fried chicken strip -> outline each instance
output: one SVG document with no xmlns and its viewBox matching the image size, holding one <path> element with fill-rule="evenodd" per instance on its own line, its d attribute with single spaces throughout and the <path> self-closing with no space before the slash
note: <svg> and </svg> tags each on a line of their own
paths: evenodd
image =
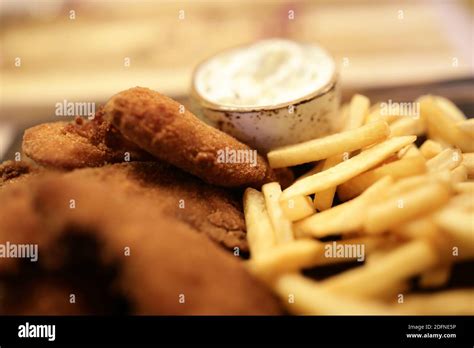
<svg viewBox="0 0 474 348">
<path fill-rule="evenodd" d="M 199 177 L 209 183 L 226 187 L 253 186 L 259 187 L 264 183 L 278 180 L 276 174 L 269 166 L 266 160 L 254 150 L 227 134 L 204 123 L 189 111 L 184 109 L 178 102 L 149 89 L 136 87 L 121 92 L 111 98 L 105 105 L 105 117 L 127 138 L 148 152 L 161 159 Z M 229 163 L 221 158 L 226 151 L 230 153 L 240 153 L 254 156 L 255 160 L 248 163 Z"/>
</svg>

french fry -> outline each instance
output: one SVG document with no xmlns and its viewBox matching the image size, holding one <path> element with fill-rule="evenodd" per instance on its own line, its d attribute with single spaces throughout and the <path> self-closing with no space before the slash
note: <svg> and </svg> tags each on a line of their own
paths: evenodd
<svg viewBox="0 0 474 348">
<path fill-rule="evenodd" d="M 439 232 L 438 228 L 431 217 L 422 217 L 393 227 L 392 230 L 395 234 L 405 239 L 418 239 L 422 238 L 427 239 L 433 239 Z"/>
<path fill-rule="evenodd" d="M 379 103 L 375 105 L 369 110 L 369 113 L 366 118 L 365 123 L 373 122 L 378 120 L 382 120 L 390 124 L 400 119 L 400 115 L 396 115 L 388 113 L 382 111 L 380 103 Z"/>
<path fill-rule="evenodd" d="M 305 239 L 303 240 L 297 240 L 283 245 L 279 245 L 258 257 L 250 259 L 246 265 L 249 271 L 254 274 L 260 279 L 269 280 L 280 274 L 294 272 L 300 269 L 332 264 L 357 261 L 358 256 L 355 252 L 344 257 L 330 257 L 326 255 L 329 248 L 333 248 L 333 242 L 322 243 L 314 240 Z M 370 254 L 381 246 L 387 244 L 387 238 L 382 238 L 378 237 L 372 237 L 354 238 L 338 241 L 337 246 L 343 246 L 352 250 L 357 247 L 364 248 L 365 254 Z"/>
<path fill-rule="evenodd" d="M 342 162 L 335 166 L 329 169 L 305 178 L 294 183 L 289 187 L 283 191 L 282 200 L 286 200 L 299 195 L 306 195 L 320 192 L 324 190 L 338 185 L 352 178 L 373 167 L 387 158 L 392 154 L 396 152 L 401 148 L 415 141 L 416 136 L 404 136 L 391 138 L 347 160 Z"/>
<path fill-rule="evenodd" d="M 267 156 L 271 167 L 278 168 L 292 166 L 328 158 L 332 156 L 346 152 L 350 152 L 381 141 L 387 138 L 389 134 L 389 128 L 386 122 L 381 121 L 371 123 L 355 129 L 339 133 L 297 144 L 283 147 L 270 151 Z"/>
<path fill-rule="evenodd" d="M 393 310 L 400 314 L 411 315 L 415 314 L 422 315 L 474 315 L 474 307 L 471 305 L 465 305 L 474 303 L 474 291 L 470 289 L 464 290 L 451 290 L 430 294 L 416 294 L 406 296 L 403 302 L 393 305 Z"/>
<path fill-rule="evenodd" d="M 350 130 L 362 126 L 363 119 L 362 115 L 365 115 L 364 111 L 368 99 L 363 99 L 366 97 L 354 96 L 351 102 L 352 107 L 348 105 L 346 112 L 347 112 L 346 123 L 343 130 Z M 329 209 L 332 205 L 337 187 L 334 186 L 320 192 L 315 196 L 314 203 L 314 207 L 319 211 L 323 211 Z M 327 170 L 343 161 L 345 154 L 340 154 L 329 157 L 325 160 L 322 170 Z"/>
<path fill-rule="evenodd" d="M 347 122 L 345 128 L 347 130 L 352 130 L 361 127 L 364 123 L 367 114 L 370 106 L 370 100 L 366 97 L 359 94 L 355 94 L 352 98 L 349 107 L 349 113 Z"/>
<path fill-rule="evenodd" d="M 314 207 L 319 211 L 323 211 L 328 209 L 332 207 L 334 196 L 336 191 L 336 187 L 331 187 L 327 189 L 320 192 L 315 196 L 314 203 Z"/>
<path fill-rule="evenodd" d="M 338 186 L 337 190 L 339 198 L 343 201 L 350 199 L 357 196 L 376 181 L 385 176 L 391 176 L 394 180 L 419 174 L 426 172 L 425 160 L 418 156 L 414 157 L 409 157 L 398 160 L 373 169 L 359 175 Z"/>
<path fill-rule="evenodd" d="M 474 194 L 474 182 L 459 182 L 461 183 L 456 183 L 454 186 L 455 191 L 458 193 L 465 193 Z"/>
<path fill-rule="evenodd" d="M 451 179 L 453 183 L 456 183 L 466 181 L 468 178 L 468 171 L 465 165 L 463 164 L 461 164 L 452 170 L 451 171 Z"/>
<path fill-rule="evenodd" d="M 298 196 L 286 201 L 280 202 L 281 208 L 285 217 L 286 218 L 291 221 L 296 221 L 311 215 L 315 213 L 315 209 L 311 197 L 307 196 Z"/>
<path fill-rule="evenodd" d="M 435 247 L 425 240 L 414 240 L 394 250 L 376 262 L 359 267 L 331 277 L 321 283 L 323 288 L 330 292 L 342 293 L 347 294 L 352 297 L 367 297 L 379 295 L 389 290 L 396 284 L 415 275 L 419 274 L 435 266 L 439 260 Z"/>
<path fill-rule="evenodd" d="M 429 171 L 441 171 L 445 169 L 449 170 L 453 169 L 459 165 L 463 159 L 461 153 L 455 149 L 447 148 L 440 153 L 429 160 L 425 163 Z"/>
<path fill-rule="evenodd" d="M 403 117 L 398 120 L 390 124 L 391 136 L 414 135 L 420 135 L 426 132 L 426 128 L 425 124 L 421 118 L 407 117 Z"/>
<path fill-rule="evenodd" d="M 466 153 L 462 154 L 462 162 L 465 167 L 466 167 L 467 171 L 468 177 L 471 178 L 474 176 L 474 153 Z"/>
<path fill-rule="evenodd" d="M 360 196 L 350 201 L 337 206 L 325 211 L 315 214 L 296 223 L 294 226 L 296 236 L 300 237 L 307 236 L 312 236 L 320 238 L 336 234 L 344 234 L 357 231 L 361 229 L 365 218 L 365 214 L 370 204 L 375 202 L 382 197 L 388 186 L 393 183 L 393 179 L 387 176 L 381 179 L 371 186 Z"/>
<path fill-rule="evenodd" d="M 451 185 L 453 180 L 453 176 L 452 171 L 451 171 L 447 169 L 443 169 L 443 170 L 436 172 L 437 171 L 429 172 L 428 173 L 428 177 L 432 180 L 443 182 L 447 184 Z"/>
<path fill-rule="evenodd" d="M 384 236 L 362 236 L 360 237 L 352 237 L 340 240 L 336 242 L 325 242 L 324 245 L 325 249 L 332 247 L 333 243 L 337 243 L 337 245 L 346 245 L 355 246 L 359 245 L 364 246 L 364 250 L 366 255 L 370 255 L 381 248 L 386 248 L 393 247 L 397 242 L 393 240 Z M 357 256 L 353 256 L 347 255 L 344 259 L 326 257 L 325 254 L 325 259 L 320 261 L 322 262 L 317 265 L 324 265 L 348 261 L 359 261 Z M 343 261 L 337 261 L 339 260 L 345 260 Z"/>
<path fill-rule="evenodd" d="M 419 97 L 421 118 L 410 118 L 388 113 L 378 104 L 369 109 L 370 100 L 357 94 L 342 110 L 345 122 L 341 133 L 303 143 L 274 150 L 268 156 L 272 166 L 283 167 L 319 160 L 317 165 L 282 192 L 278 183 L 263 185 L 262 193 L 249 188 L 244 195 L 244 211 L 246 219 L 251 257 L 245 264 L 250 272 L 270 286 L 283 301 L 291 313 L 316 315 L 325 314 L 474 314 L 474 307 L 465 305 L 474 301 L 474 291 L 452 291 L 431 295 L 413 295 L 409 294 L 413 276 L 419 275 L 418 285 L 422 288 L 436 288 L 448 285 L 452 267 L 455 262 L 474 260 L 474 182 L 466 181 L 474 176 L 474 121 L 468 120 L 456 106 L 445 98 L 433 96 Z M 312 281 L 297 273 L 304 269 L 354 261 L 365 262 L 362 266 L 350 269 L 319 282 Z M 427 139 L 419 149 L 415 144 L 416 135 L 427 133 Z M 312 238 L 325 238 L 336 235 L 341 238 L 336 241 L 321 242 Z M 336 187 L 340 200 L 346 202 L 332 207 Z M 313 203 L 309 194 L 316 194 Z"/>
<path fill-rule="evenodd" d="M 474 152 L 474 143 L 469 135 L 462 131 L 457 127 L 457 123 L 453 118 L 454 113 L 446 113 L 446 105 L 439 102 L 439 100 L 431 96 L 426 96 L 419 99 L 420 105 L 420 110 L 423 118 L 426 120 L 427 124 L 428 134 L 430 138 L 434 138 L 438 137 L 450 144 L 451 144 L 459 148 L 464 152 Z"/>
<path fill-rule="evenodd" d="M 442 236 L 448 238 L 443 250 L 447 254 L 443 255 L 445 259 L 448 259 L 452 262 L 457 262 L 472 261 L 474 258 L 474 251 L 472 243 L 467 242 L 459 236 L 454 234 L 450 234 L 442 229 L 440 229 Z"/>
<path fill-rule="evenodd" d="M 311 267 L 322 262 L 318 261 L 324 259 L 324 244 L 314 240 L 305 239 L 307 240 L 297 240 L 278 246 L 256 258 L 252 258 L 246 265 L 249 271 L 261 279 L 270 279 L 277 275 L 292 272 L 304 268 Z"/>
<path fill-rule="evenodd" d="M 454 241 L 454 245 L 458 246 L 461 251 L 469 254 L 469 258 L 474 256 L 474 212 L 465 212 L 455 208 L 449 208 L 449 207 L 442 210 L 442 211 L 435 215 L 435 221 L 439 227 L 443 229 Z"/>
<path fill-rule="evenodd" d="M 275 246 L 275 236 L 267 211 L 264 198 L 262 193 L 252 188 L 247 188 L 244 193 L 243 202 L 248 244 L 252 257 L 257 257 L 271 249 Z"/>
<path fill-rule="evenodd" d="M 387 199 L 390 198 L 397 197 L 410 191 L 431 183 L 442 183 L 451 184 L 451 173 L 447 170 L 441 172 L 429 173 L 426 175 L 418 175 L 400 179 L 390 187 L 388 189 L 385 195 Z"/>
<path fill-rule="evenodd" d="M 394 162 L 399 160 L 400 159 L 397 154 L 393 154 L 379 164 L 379 166 L 380 166 Z"/>
<path fill-rule="evenodd" d="M 466 117 L 462 111 L 452 102 L 448 99 L 440 96 L 434 96 L 433 98 L 438 107 L 444 112 L 444 114 L 454 121 L 457 122 L 461 122 L 466 120 Z"/>
<path fill-rule="evenodd" d="M 332 205 L 334 197 L 336 191 L 336 187 L 334 186 L 320 192 L 315 196 L 314 203 L 314 207 L 319 211 L 323 211 L 329 209 Z M 324 161 L 323 171 L 333 167 L 343 161 L 343 155 L 336 155 L 329 158 Z"/>
<path fill-rule="evenodd" d="M 451 272 L 451 265 L 442 265 L 433 268 L 433 269 L 428 270 L 420 275 L 419 283 L 420 287 L 425 288 L 433 288 L 440 287 L 444 285 L 448 282 Z"/>
<path fill-rule="evenodd" d="M 262 186 L 262 192 L 264 196 L 266 205 L 270 219 L 275 235 L 276 244 L 281 244 L 290 242 L 294 239 L 293 235 L 292 226 L 291 222 L 284 216 L 280 205 L 281 189 L 280 184 L 276 182 L 271 182 L 273 183 L 268 183 Z"/>
<path fill-rule="evenodd" d="M 404 280 L 397 283 L 394 283 L 391 288 L 387 290 L 387 291 L 373 296 L 373 298 L 379 300 L 390 303 L 394 301 L 394 299 L 400 299 L 400 294 L 404 294 L 410 291 L 411 287 L 410 280 Z"/>
<path fill-rule="evenodd" d="M 463 194 L 457 195 L 450 200 L 448 206 L 447 204 L 446 208 L 459 208 L 460 210 L 470 212 L 468 211 L 474 212 L 474 201 L 473 196 L 467 193 Z"/>
<path fill-rule="evenodd" d="M 431 133 L 428 138 L 440 144 L 443 148 L 444 149 L 453 147 L 454 146 L 441 138 L 442 137 L 437 136 L 433 136 Z"/>
<path fill-rule="evenodd" d="M 320 161 L 310 170 L 299 177 L 294 181 L 296 181 L 300 180 L 317 173 L 321 172 L 324 164 L 324 160 L 323 160 L 321 161 Z"/>
<path fill-rule="evenodd" d="M 443 183 L 431 183 L 421 187 L 390 198 L 385 201 L 369 207 L 364 225 L 365 231 L 370 234 L 375 234 L 384 232 L 399 224 L 409 221 L 412 219 L 432 211 L 440 207 L 448 201 L 450 197 L 450 191 Z"/>
<path fill-rule="evenodd" d="M 462 131 L 469 136 L 474 139 L 474 118 L 473 118 L 466 120 L 456 123 L 456 126 Z"/>
<path fill-rule="evenodd" d="M 378 104 L 373 105 L 369 108 L 368 113 L 365 119 L 364 124 L 365 124 L 376 121 L 380 121 L 382 120 L 388 123 L 390 123 L 385 119 L 384 119 L 381 112 L 380 111 L 380 103 L 376 103 Z"/>
<path fill-rule="evenodd" d="M 287 274 L 279 277 L 274 284 L 274 289 L 283 300 L 283 302 L 291 313 L 303 315 L 386 315 L 392 312 L 389 307 L 379 302 L 360 300 L 355 300 L 336 295 L 322 288 L 317 282 L 310 280 L 299 274 Z"/>
<path fill-rule="evenodd" d="M 411 144 L 401 149 L 397 154 L 399 158 L 414 157 L 423 157 L 420 150 L 413 144 Z"/>
<path fill-rule="evenodd" d="M 386 241 L 385 245 L 383 245 L 377 249 L 368 254 L 366 261 L 366 265 L 367 264 L 375 263 L 384 258 L 390 253 L 394 251 L 394 250 L 402 245 L 400 242 L 396 242 L 388 243 Z"/>
<path fill-rule="evenodd" d="M 439 143 L 430 139 L 428 139 L 421 145 L 420 150 L 422 154 L 426 159 L 430 159 L 434 157 L 443 151 L 443 146 Z"/>
</svg>

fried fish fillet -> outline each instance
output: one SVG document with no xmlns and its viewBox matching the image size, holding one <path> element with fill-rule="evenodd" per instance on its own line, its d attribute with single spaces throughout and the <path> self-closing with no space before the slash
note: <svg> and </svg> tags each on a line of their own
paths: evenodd
<svg viewBox="0 0 474 348">
<path fill-rule="evenodd" d="M 245 223 L 238 191 L 234 193 L 227 190 L 204 183 L 199 179 L 165 163 L 155 162 L 133 162 L 109 165 L 98 168 L 85 168 L 63 174 L 67 178 L 75 181 L 96 182 L 105 187 L 113 194 L 117 192 L 122 192 L 128 197 L 147 197 L 151 199 L 151 203 L 147 210 L 160 214 L 174 217 L 186 223 L 193 228 L 230 249 L 237 247 L 240 252 L 248 252 L 248 245 L 246 240 Z"/>
<path fill-rule="evenodd" d="M 11 278 L 7 280 L 3 279 L 2 283 L 7 284 L 7 289 L 4 290 L 5 296 L 2 300 L 0 311 L 3 315 L 83 315 L 92 313 L 99 314 L 104 313 L 92 307 L 86 307 L 81 303 L 70 303 L 70 295 L 77 295 L 77 289 L 59 284 L 53 279 L 42 279 L 36 276 L 33 281 L 25 277 L 15 280 Z"/>
<path fill-rule="evenodd" d="M 13 183 L 22 182 L 35 175 L 42 172 L 42 168 L 39 167 L 25 161 L 16 161 L 11 160 L 0 163 L 0 189 L 8 184 Z"/>
<path fill-rule="evenodd" d="M 84 270 L 90 274 L 105 272 L 110 275 L 109 287 L 114 295 L 119 294 L 128 302 L 130 314 L 278 314 L 281 310 L 278 302 L 265 287 L 247 273 L 240 259 L 225 251 L 201 234 L 197 233 L 188 225 L 170 214 L 160 213 L 151 207 L 159 203 L 154 195 L 130 195 L 136 188 L 132 183 L 127 191 L 114 190 L 114 183 L 110 186 L 90 177 L 82 180 L 73 173 L 65 174 L 50 173 L 39 176 L 29 181 L 28 185 L 12 185 L 0 191 L 0 240 L 18 244 L 38 244 L 38 262 L 14 258 L 0 258 L 0 278 L 5 279 L 21 279 L 29 274 L 54 274 L 58 282 L 69 278 L 82 282 Z M 94 294 L 89 294 L 86 302 L 94 298 Z M 77 242 L 86 239 L 89 243 Z M 91 264 L 89 258 L 96 259 Z"/>
<path fill-rule="evenodd" d="M 204 183 L 200 179 L 190 175 L 168 164 L 160 162 L 132 162 L 121 163 L 94 168 L 83 168 L 60 174 L 73 180 L 95 182 L 107 187 L 111 193 L 122 192 L 129 196 L 147 196 L 153 199 L 153 204 L 148 208 L 158 214 L 166 214 L 177 218 L 186 223 L 197 231 L 206 235 L 211 239 L 229 249 L 238 248 L 239 253 L 248 253 L 248 244 L 246 238 L 246 227 L 238 192 L 234 192 Z M 0 165 L 0 189 L 4 189 L 9 184 L 26 184 L 37 175 L 49 171 L 24 162 L 7 161 Z"/>
<path fill-rule="evenodd" d="M 178 102 L 149 89 L 136 87 L 121 92 L 111 98 L 105 105 L 105 117 L 127 138 L 148 152 L 161 159 L 199 177 L 209 183 L 226 187 L 251 186 L 260 186 L 264 183 L 278 180 L 276 173 L 270 168 L 266 160 L 254 150 L 227 134 L 204 123 L 189 111 L 184 109 Z M 238 154 L 246 154 L 249 160 L 244 163 L 230 163 L 224 159 L 223 153 Z M 254 156 L 251 161 L 249 156 Z"/>
<path fill-rule="evenodd" d="M 92 120 L 88 121 L 78 117 L 74 122 L 58 122 L 41 124 L 28 129 L 24 133 L 22 148 L 25 154 L 39 164 L 48 167 L 70 170 L 76 168 L 100 166 L 109 163 L 151 159 L 152 157 L 132 143 L 123 138 L 117 130 L 108 122 L 103 119 L 103 108 L 99 108 Z"/>
</svg>

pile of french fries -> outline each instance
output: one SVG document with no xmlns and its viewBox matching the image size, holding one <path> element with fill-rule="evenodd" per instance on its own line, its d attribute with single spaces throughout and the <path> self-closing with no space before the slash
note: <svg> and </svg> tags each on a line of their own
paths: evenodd
<svg viewBox="0 0 474 348">
<path fill-rule="evenodd" d="M 474 290 L 469 288 L 414 293 L 411 289 L 435 289 L 445 286 L 449 281 L 453 263 L 474 259 L 474 119 L 469 119 L 450 101 L 441 97 L 428 95 L 418 98 L 419 117 L 385 114 L 379 105 L 370 106 L 369 98 L 356 94 L 342 109 L 346 124 L 340 133 L 298 144 L 276 149 L 268 153 L 269 164 L 276 169 L 314 162 L 316 166 L 283 191 L 277 181 L 263 185 L 262 192 L 248 187 L 244 195 L 244 209 L 251 255 L 246 265 L 253 274 L 269 285 L 282 300 L 290 313 L 314 315 L 380 314 L 385 315 L 404 314 L 440 315 L 474 314 Z M 352 246 L 363 246 L 364 258 L 357 266 L 319 281 L 304 276 L 301 271 L 338 263 L 361 261 L 350 251 Z M 420 148 L 414 144 L 418 136 L 427 136 Z M 327 254 L 334 246 L 343 251 L 341 255 Z M 334 205 L 336 194 L 341 204 Z"/>
</svg>

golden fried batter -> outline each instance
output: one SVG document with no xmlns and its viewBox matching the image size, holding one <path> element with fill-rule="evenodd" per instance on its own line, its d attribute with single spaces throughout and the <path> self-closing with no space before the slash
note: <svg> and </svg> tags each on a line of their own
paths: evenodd
<svg viewBox="0 0 474 348">
<path fill-rule="evenodd" d="M 22 182 L 35 175 L 43 171 L 41 168 L 25 161 L 14 161 L 10 160 L 4 162 L 0 164 L 0 189 L 8 184 L 13 183 Z"/>
<path fill-rule="evenodd" d="M 249 147 L 227 134 L 204 123 L 189 111 L 182 109 L 179 103 L 150 89 L 137 87 L 119 93 L 111 98 L 105 106 L 105 116 L 124 136 L 150 153 L 163 160 L 199 177 L 209 183 L 227 187 L 250 186 L 260 186 L 264 183 L 277 180 L 277 177 L 264 158 Z M 219 156 L 226 151 L 242 151 L 248 154 L 256 155 L 254 162 L 242 163 L 230 163 L 220 160 Z"/>
<path fill-rule="evenodd" d="M 15 243 L 34 243 L 39 245 L 38 264 L 34 266 L 49 274 L 60 274 L 60 270 L 68 270 L 69 277 L 81 281 L 79 269 L 83 270 L 88 265 L 78 261 L 78 255 L 98 255 L 98 266 L 86 268 L 89 273 L 101 272 L 112 267 L 118 270 L 116 276 L 110 282 L 117 285 L 117 291 L 130 303 L 130 312 L 137 314 L 276 314 L 281 312 L 279 304 L 265 287 L 249 275 L 238 258 L 220 248 L 201 234 L 195 233 L 191 227 L 169 214 L 156 212 L 152 207 L 159 203 L 154 195 L 134 195 L 128 194 L 135 189 L 132 183 L 128 192 L 117 190 L 100 180 L 92 180 L 93 176 L 82 179 L 73 173 L 66 174 L 46 174 L 30 180 L 28 185 L 13 185 L 0 191 L 0 240 Z M 25 276 L 26 260 L 0 258 L 0 276 L 5 277 L 12 272 L 20 278 Z M 74 248 L 63 248 L 65 238 L 79 238 L 88 237 L 96 242 L 96 249 L 81 243 L 73 243 Z M 71 199 L 75 205 L 71 209 Z"/>
<path fill-rule="evenodd" d="M 0 312 L 4 315 L 71 315 L 102 314 L 93 308 L 86 307 L 80 303 L 70 303 L 70 294 L 77 294 L 79 302 L 80 297 L 77 293 L 77 289 L 56 284 L 54 280 L 50 279 L 39 279 L 35 278 L 34 282 L 27 279 L 21 279 L 20 284 L 11 284 L 7 281 L 10 286 L 5 292 L 7 297 L 3 299 L 2 308 Z"/>
<path fill-rule="evenodd" d="M 158 214 L 163 214 L 175 217 L 183 221 L 202 233 L 206 234 L 213 240 L 231 249 L 238 247 L 241 252 L 248 252 L 248 245 L 246 240 L 245 225 L 240 199 L 224 189 L 212 186 L 170 165 L 157 162 L 135 162 L 110 165 L 98 168 L 87 168 L 65 173 L 65 177 L 75 180 L 93 183 L 97 182 L 108 188 L 111 193 L 122 192 L 131 197 L 147 197 L 153 200 L 147 209 Z"/>
<path fill-rule="evenodd" d="M 36 162 L 44 166 L 62 169 L 70 169 L 86 167 L 95 167 L 110 163 L 148 159 L 152 159 L 150 155 L 141 150 L 135 145 L 123 138 L 118 131 L 103 119 L 103 112 L 100 108 L 92 121 L 87 121 L 78 117 L 73 123 L 60 122 L 41 124 L 28 129 L 24 133 L 22 148 L 25 154 Z M 128 153 L 130 158 L 126 158 Z"/>
</svg>

